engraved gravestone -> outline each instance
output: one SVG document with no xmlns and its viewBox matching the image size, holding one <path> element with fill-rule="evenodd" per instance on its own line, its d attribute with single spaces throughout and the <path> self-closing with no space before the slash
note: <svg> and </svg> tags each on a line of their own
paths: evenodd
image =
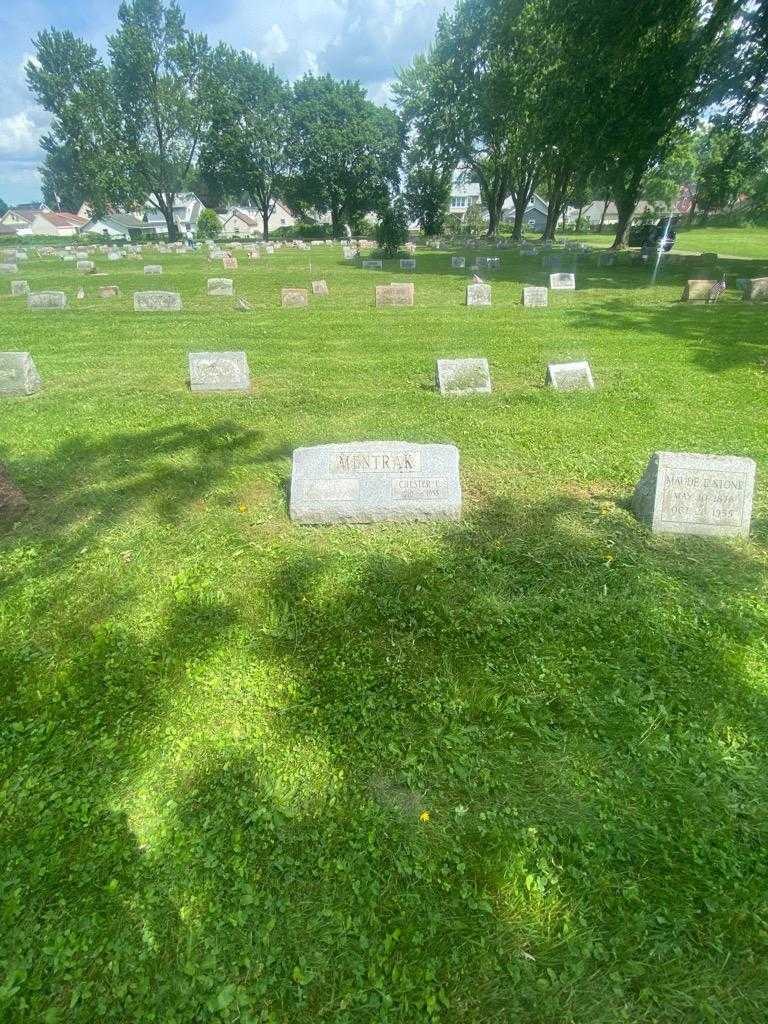
<svg viewBox="0 0 768 1024">
<path fill-rule="evenodd" d="M 354 259 L 356 254 L 354 249 L 348 246 L 343 246 L 343 258 L 346 260 L 350 260 Z"/>
<path fill-rule="evenodd" d="M 212 278 L 207 280 L 207 294 L 213 296 L 234 296 L 234 285 L 232 279 L 220 278 Z"/>
<path fill-rule="evenodd" d="M 577 361 L 561 364 L 548 364 L 545 383 L 558 390 L 593 389 L 594 385 L 591 369 L 587 361 Z"/>
<path fill-rule="evenodd" d="M 105 299 L 117 297 L 120 295 L 120 290 L 119 286 L 113 285 L 103 286 L 98 289 L 98 294 L 100 298 Z"/>
<path fill-rule="evenodd" d="M 459 454 L 456 446 L 444 444 L 413 444 L 395 441 L 363 441 L 343 444 L 330 444 L 296 449 L 293 454 L 290 501 L 290 516 L 293 521 L 306 524 L 365 523 L 385 521 L 459 520 L 461 512 L 461 489 L 459 477 Z"/>
<path fill-rule="evenodd" d="M 281 305 L 286 308 L 305 307 L 308 305 L 308 293 L 306 289 L 294 288 L 283 288 L 281 291 Z"/>
<path fill-rule="evenodd" d="M 330 294 L 325 280 L 312 281 L 312 290 L 314 295 L 322 297 L 326 297 Z"/>
<path fill-rule="evenodd" d="M 652 455 L 647 468 L 633 493 L 632 510 L 638 519 L 648 524 L 653 532 L 687 534 L 706 536 L 745 536 L 749 535 L 755 476 L 755 462 L 750 458 L 671 452 L 657 452 Z"/>
<path fill-rule="evenodd" d="M 62 309 L 66 307 L 67 303 L 66 293 L 59 291 L 47 291 L 35 293 L 30 292 L 27 296 L 27 305 L 29 309 Z"/>
<path fill-rule="evenodd" d="M 380 285 L 375 287 L 375 299 L 377 308 L 392 307 L 405 307 L 414 305 L 414 285 L 411 283 L 393 283 L 389 285 Z"/>
<path fill-rule="evenodd" d="M 550 288 L 553 290 L 574 290 L 576 286 L 574 273 L 564 273 L 554 273 L 550 275 Z"/>
<path fill-rule="evenodd" d="M 682 302 L 686 302 L 692 304 L 702 304 L 708 302 L 711 289 L 716 285 L 716 281 L 707 279 L 689 279 L 686 284 L 681 299 Z"/>
<path fill-rule="evenodd" d="M 466 306 L 491 306 L 491 286 L 483 283 L 474 283 L 467 286 L 466 291 Z"/>
<path fill-rule="evenodd" d="M 192 391 L 250 391 L 250 378 L 246 354 L 242 351 L 234 351 L 204 352 L 190 352 L 188 357 L 190 386 Z"/>
<path fill-rule="evenodd" d="M 438 360 L 436 376 L 438 389 L 442 395 L 468 395 L 478 393 L 491 393 L 490 369 L 486 358 L 469 358 L 467 359 L 452 359 Z"/>
<path fill-rule="evenodd" d="M 93 261 L 89 260 L 78 260 L 76 263 L 76 268 L 79 272 L 90 273 L 95 269 L 95 265 Z"/>
<path fill-rule="evenodd" d="M 548 307 L 548 292 L 547 287 L 527 286 L 523 288 L 522 297 L 522 303 L 524 307 Z"/>
<path fill-rule="evenodd" d="M 145 275 L 157 275 L 163 273 L 163 269 L 161 265 L 144 265 L 143 271 Z"/>
<path fill-rule="evenodd" d="M 265 250 L 266 254 L 271 255 L 273 254 L 275 250 L 273 245 L 267 245 L 266 247 L 265 245 Z"/>
<path fill-rule="evenodd" d="M 363 269 L 376 269 L 380 270 L 383 269 L 383 260 L 362 260 L 361 265 Z"/>
<path fill-rule="evenodd" d="M 236 258 L 226 255 L 222 259 L 222 264 L 224 269 L 228 269 L 233 270 L 238 268 L 238 262 Z"/>
<path fill-rule="evenodd" d="M 464 269 L 466 264 L 466 258 L 463 256 L 452 256 L 451 261 L 451 265 L 452 269 Z"/>
<path fill-rule="evenodd" d="M 0 396 L 30 395 L 38 391 L 41 385 L 41 380 L 31 356 L 28 352 L 0 352 Z"/>
<path fill-rule="evenodd" d="M 5 262 L 0 264 L 0 273 L 18 273 L 18 267 L 17 263 Z"/>
<path fill-rule="evenodd" d="M 744 300 L 752 302 L 764 302 L 768 301 L 768 277 L 747 279 L 746 286 L 744 290 Z"/>
<path fill-rule="evenodd" d="M 416 260 L 413 258 L 404 258 L 399 260 L 399 265 L 401 270 L 416 270 Z"/>
<path fill-rule="evenodd" d="M 150 311 L 173 312 L 182 310 L 182 302 L 180 293 L 159 291 L 146 291 L 144 292 L 135 292 L 133 297 L 134 301 L 134 311 Z"/>
<path fill-rule="evenodd" d="M 108 261 L 118 261 L 122 259 L 122 254 L 119 252 L 108 252 L 107 257 Z"/>
<path fill-rule="evenodd" d="M 11 296 L 24 296 L 29 294 L 30 289 L 27 281 L 17 280 L 11 282 Z"/>
</svg>

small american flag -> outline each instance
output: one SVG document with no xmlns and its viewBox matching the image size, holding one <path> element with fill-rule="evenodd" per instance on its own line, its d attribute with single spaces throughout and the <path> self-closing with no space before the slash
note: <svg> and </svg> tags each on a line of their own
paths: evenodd
<svg viewBox="0 0 768 1024">
<path fill-rule="evenodd" d="M 722 293 L 726 290 L 727 284 L 725 274 L 723 277 L 713 285 L 708 294 L 708 303 L 716 303 Z"/>
</svg>

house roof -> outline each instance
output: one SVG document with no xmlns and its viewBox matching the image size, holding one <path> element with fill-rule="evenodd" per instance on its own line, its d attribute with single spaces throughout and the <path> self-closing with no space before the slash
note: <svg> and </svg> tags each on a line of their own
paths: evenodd
<svg viewBox="0 0 768 1024">
<path fill-rule="evenodd" d="M 236 217 L 248 226 L 253 227 L 259 227 L 259 223 L 257 219 L 249 213 L 239 208 L 234 208 L 226 215 L 226 220 L 228 220 L 232 217 Z"/>
<path fill-rule="evenodd" d="M 49 209 L 43 202 L 33 202 L 31 203 L 26 203 L 18 204 L 12 208 L 19 212 L 25 211 L 34 213 L 37 212 L 45 212 Z"/>
<path fill-rule="evenodd" d="M 28 223 L 31 223 L 35 216 L 39 211 L 29 209 L 27 205 L 20 207 L 11 207 L 5 212 L 8 214 L 13 214 L 23 219 Z"/>
<path fill-rule="evenodd" d="M 35 214 L 35 217 L 40 217 L 55 227 L 78 227 L 87 224 L 87 218 L 81 217 L 74 213 L 56 212 L 46 212 L 40 211 Z"/>
<path fill-rule="evenodd" d="M 132 214 L 126 213 L 109 213 L 102 216 L 95 216 L 89 219 L 85 225 L 86 229 L 93 225 L 100 223 L 104 223 L 122 230 L 137 230 L 146 229 L 146 224 Z"/>
</svg>

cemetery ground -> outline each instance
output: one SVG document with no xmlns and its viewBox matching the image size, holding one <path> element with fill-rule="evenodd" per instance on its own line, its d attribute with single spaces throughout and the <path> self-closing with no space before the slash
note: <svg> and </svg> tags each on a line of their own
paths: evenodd
<svg viewBox="0 0 768 1024">
<path fill-rule="evenodd" d="M 721 255 L 768 261 L 768 227 L 747 227 L 733 228 L 716 226 L 710 227 L 688 227 L 684 225 L 678 229 L 677 237 L 673 251 L 678 252 L 683 251 L 692 253 L 707 252 L 715 252 Z M 612 245 L 615 236 L 607 227 L 602 234 L 587 233 L 569 234 L 565 238 L 578 240 L 597 247 L 608 247 Z"/>
<path fill-rule="evenodd" d="M 546 310 L 520 307 L 521 286 L 546 283 L 540 260 L 500 252 L 490 309 L 462 305 L 470 271 L 450 270 L 451 251 L 418 251 L 416 271 L 369 271 L 343 262 L 338 247 L 238 260 L 234 299 L 206 295 L 206 280 L 223 272 L 201 255 L 149 254 L 136 262 L 96 259 L 97 278 L 52 258 L 31 260 L 13 276 L 68 293 L 66 310 L 33 312 L 0 280 L 3 349 L 30 350 L 44 384 L 37 396 L 0 400 L 0 460 L 30 507 L 0 524 L 0 963 L 0 1017 L 11 1024 L 123 1022 L 535 1022 L 541 1024 L 763 1021 L 768 993 L 768 595 L 766 587 L 768 528 L 768 318 L 731 287 L 714 307 L 677 304 L 696 260 L 674 263 L 651 290 L 646 268 L 578 262 L 576 292 L 551 292 Z M 456 444 L 460 450 L 464 508 L 460 523 L 314 527 L 292 525 L 286 510 L 292 452 L 299 445 L 378 438 Z M 654 449 L 746 455 L 758 462 L 751 537 L 732 540 L 654 535 L 629 512 L 628 500 Z M 192 394 L 187 383 L 187 352 L 244 349 L 253 378 L 250 394 Z M 443 398 L 434 388 L 435 361 L 455 357 L 488 358 L 494 391 L 469 398 Z M 547 362 L 589 359 L 597 390 L 562 394 L 542 386 Z M 150 287 L 180 291 L 181 313 L 133 313 L 132 292 Z M 280 289 L 323 278 L 330 292 L 304 309 L 280 309 Z M 374 285 L 413 280 L 414 308 L 374 309 Z M 730 278 L 766 274 L 766 264 L 722 261 Z M 114 282 L 122 295 L 99 300 L 96 288 Z M 163 277 L 144 278 L 142 263 L 162 264 Z"/>
</svg>

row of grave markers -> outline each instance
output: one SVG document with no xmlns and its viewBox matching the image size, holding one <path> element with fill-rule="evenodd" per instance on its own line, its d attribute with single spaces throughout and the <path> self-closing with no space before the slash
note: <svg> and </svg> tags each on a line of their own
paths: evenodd
<svg viewBox="0 0 768 1024">
<path fill-rule="evenodd" d="M 289 510 L 292 521 L 304 524 L 403 522 L 461 519 L 462 500 L 458 448 L 449 444 L 421 444 L 399 441 L 363 441 L 298 448 L 293 452 Z M 632 510 L 653 532 L 710 536 L 747 536 L 750 528 L 756 466 L 752 458 L 655 451 L 632 496 Z M 194 392 L 249 390 L 251 381 L 245 352 L 189 352 L 190 387 Z M 491 392 L 490 373 L 486 359 L 438 360 L 436 377 L 440 392 L 449 396 Z M 0 352 L 0 395 L 35 394 L 43 384 L 29 353 Z M 571 389 L 586 379 L 591 389 L 594 385 L 588 363 L 551 364 L 546 379 L 554 387 Z"/>
</svg>

